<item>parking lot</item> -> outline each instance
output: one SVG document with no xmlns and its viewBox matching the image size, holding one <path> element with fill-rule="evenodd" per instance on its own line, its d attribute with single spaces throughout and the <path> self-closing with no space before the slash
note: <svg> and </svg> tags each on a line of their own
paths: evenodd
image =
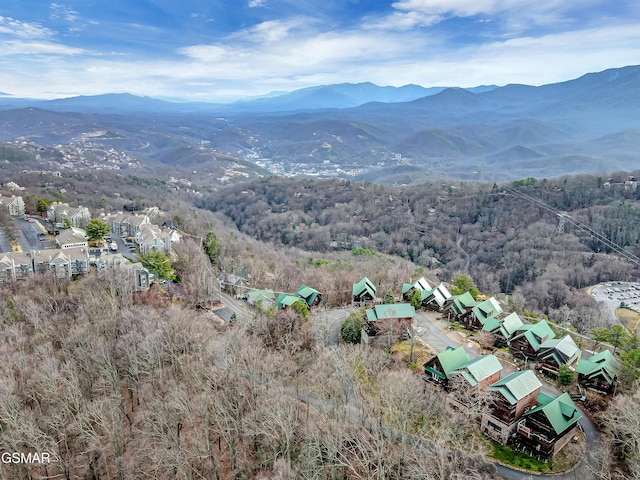
<svg viewBox="0 0 640 480">
<path fill-rule="evenodd" d="M 23 251 L 39 250 L 51 248 L 55 248 L 55 242 L 46 234 L 47 230 L 37 218 L 27 216 L 23 217 L 14 217 L 20 229 L 21 233 L 20 237 L 18 241 Z"/>
<path fill-rule="evenodd" d="M 137 253 L 135 245 L 129 242 L 126 242 L 121 236 L 117 235 L 112 235 L 108 237 L 117 244 L 117 253 L 121 254 L 126 258 L 134 262 L 140 262 L 139 258 L 137 257 Z"/>
<path fill-rule="evenodd" d="M 0 253 L 11 252 L 12 250 L 10 243 L 1 227 L 0 229 Z"/>
<path fill-rule="evenodd" d="M 597 301 L 605 306 L 606 310 L 611 313 L 611 318 L 615 320 L 615 311 L 623 303 L 626 308 L 640 312 L 640 283 L 622 282 L 608 282 L 594 287 L 592 291 L 592 297 Z"/>
</svg>

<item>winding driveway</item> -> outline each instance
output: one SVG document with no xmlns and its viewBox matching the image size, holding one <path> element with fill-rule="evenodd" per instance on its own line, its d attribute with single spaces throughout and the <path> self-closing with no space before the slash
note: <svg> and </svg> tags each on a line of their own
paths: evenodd
<svg viewBox="0 0 640 480">
<path fill-rule="evenodd" d="M 597 469 L 597 460 L 594 453 L 599 444 L 599 435 L 594 425 L 586 414 L 581 410 L 583 415 L 579 423 L 585 435 L 586 451 L 576 466 L 568 472 L 549 474 L 536 474 L 513 469 L 495 462 L 498 475 L 508 480 L 519 480 L 531 478 L 548 478 L 568 480 L 580 479 L 585 480 L 593 478 L 593 471 Z M 414 329 L 424 341 L 437 351 L 444 350 L 448 345 L 456 348 L 460 346 L 459 342 L 444 333 L 433 320 L 438 314 L 433 313 L 417 312 L 414 322 Z M 558 392 L 543 386 L 547 394 L 556 395 Z M 471 349 L 465 347 L 471 357 L 475 357 L 476 353 Z"/>
</svg>

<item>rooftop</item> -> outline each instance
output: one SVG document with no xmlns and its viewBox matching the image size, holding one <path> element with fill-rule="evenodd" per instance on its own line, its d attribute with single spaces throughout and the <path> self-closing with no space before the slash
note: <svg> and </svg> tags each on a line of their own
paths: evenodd
<svg viewBox="0 0 640 480">
<path fill-rule="evenodd" d="M 561 434 L 576 423 L 582 416 L 582 414 L 575 405 L 568 393 L 564 393 L 558 397 L 552 397 L 541 392 L 537 398 L 538 405 L 524 414 L 528 416 L 541 412 L 546 417 L 556 433 Z"/>
<path fill-rule="evenodd" d="M 535 374 L 530 370 L 525 370 L 523 371 L 515 372 L 493 384 L 489 389 L 500 393 L 513 405 L 523 398 L 540 388 L 542 384 Z"/>
<path fill-rule="evenodd" d="M 502 370 L 502 366 L 497 358 L 493 355 L 483 355 L 475 358 L 469 362 L 455 369 L 452 373 L 456 374 L 458 373 L 464 376 L 471 386 L 475 386 L 483 380 Z"/>
<path fill-rule="evenodd" d="M 412 305 L 405 303 L 401 303 L 397 304 L 383 304 L 377 305 L 372 309 L 365 310 L 368 321 L 375 321 L 383 319 L 406 318 L 413 318 L 415 315 L 415 309 Z"/>
</svg>

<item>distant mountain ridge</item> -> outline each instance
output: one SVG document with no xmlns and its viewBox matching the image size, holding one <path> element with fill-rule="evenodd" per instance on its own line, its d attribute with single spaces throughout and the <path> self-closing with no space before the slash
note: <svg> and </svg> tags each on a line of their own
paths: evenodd
<svg viewBox="0 0 640 480">
<path fill-rule="evenodd" d="M 0 98 L 0 140 L 23 138 L 44 144 L 65 143 L 99 127 L 118 133 L 108 144 L 153 162 L 160 159 L 163 166 L 192 163 L 193 146 L 224 152 L 251 162 L 275 175 L 341 176 L 379 182 L 414 183 L 437 177 L 498 181 L 533 176 L 548 178 L 575 173 L 602 173 L 640 168 L 640 135 L 640 66 L 630 66 L 587 74 L 569 81 L 540 86 L 512 84 L 501 87 L 483 86 L 472 89 L 435 87 L 428 89 L 418 86 L 380 87 L 371 83 L 325 85 L 225 105 L 201 103 L 176 103 L 125 94 L 115 94 L 35 102 L 35 108 L 25 99 Z"/>
<path fill-rule="evenodd" d="M 353 84 L 348 83 L 310 87 L 289 92 L 275 92 L 268 95 L 243 99 L 229 104 L 201 102 L 173 102 L 145 96 L 139 96 L 126 93 L 113 93 L 91 96 L 82 96 L 63 98 L 52 100 L 34 100 L 9 97 L 0 99 L 0 108 L 8 108 L 29 106 L 59 111 L 70 111 L 74 109 L 83 112 L 109 112 L 150 111 L 183 113 L 213 111 L 224 113 L 260 113 L 305 110 L 353 108 L 371 102 L 393 103 L 405 102 L 440 93 L 449 87 L 433 87 L 427 88 L 412 84 L 399 87 L 376 85 L 370 82 Z M 494 85 L 484 85 L 467 89 L 472 92 L 488 91 L 498 87 Z"/>
</svg>

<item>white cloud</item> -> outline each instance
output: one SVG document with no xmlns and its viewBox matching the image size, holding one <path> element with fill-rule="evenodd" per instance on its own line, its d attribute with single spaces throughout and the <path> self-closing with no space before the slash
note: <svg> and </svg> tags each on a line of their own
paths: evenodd
<svg viewBox="0 0 640 480">
<path fill-rule="evenodd" d="M 438 15 L 448 13 L 460 16 L 470 16 L 482 13 L 489 13 L 507 7 L 511 4 L 518 3 L 527 3 L 527 0 L 402 0 L 391 4 L 394 8 L 404 11 L 415 11 Z"/>
<path fill-rule="evenodd" d="M 195 45 L 186 47 L 178 49 L 178 53 L 187 56 L 194 60 L 204 62 L 217 62 L 233 55 L 234 54 L 224 47 L 216 45 Z"/>
<path fill-rule="evenodd" d="M 239 32 L 233 36 L 238 38 L 257 43 L 261 43 L 265 42 L 270 43 L 277 42 L 282 40 L 289 35 L 290 31 L 298 26 L 299 20 L 291 20 L 286 22 L 279 20 L 273 20 L 260 23 L 254 26 Z"/>
<path fill-rule="evenodd" d="M 430 14 L 426 14 L 418 11 L 410 11 L 406 12 L 395 12 L 382 18 L 365 20 L 363 27 L 368 28 L 396 30 L 410 30 L 419 27 L 424 27 L 433 25 L 441 21 L 444 18 L 438 14 L 434 15 Z"/>
<path fill-rule="evenodd" d="M 319 31 L 322 25 L 314 19 L 300 17 L 263 22 L 207 44 L 197 44 L 181 47 L 162 59 L 133 58 L 124 51 L 87 56 L 85 51 L 50 41 L 52 33 L 42 26 L 0 17 L 0 84 L 3 90 L 18 96 L 37 97 L 107 93 L 115 90 L 155 96 L 209 99 L 230 96 L 238 97 L 262 94 L 275 90 L 290 90 L 321 84 L 370 81 L 383 85 L 420 84 L 426 86 L 471 86 L 490 83 L 502 84 L 514 82 L 534 84 L 549 83 L 573 78 L 590 71 L 637 63 L 640 37 L 636 22 L 630 20 L 628 25 L 601 26 L 545 35 L 497 36 L 490 42 L 450 46 L 445 35 L 433 36 L 429 29 L 417 28 L 439 20 L 451 12 L 429 13 L 426 8 L 443 2 L 406 0 L 395 4 L 405 6 L 386 18 L 364 18 L 362 28 L 337 31 Z M 474 11 L 471 2 L 453 1 L 459 12 Z M 26 33 L 31 27 L 40 37 L 19 38 L 17 32 Z M 489 0 L 479 0 L 486 10 L 499 7 Z M 517 0 L 505 0 L 512 6 Z"/>
<path fill-rule="evenodd" d="M 26 41 L 8 41 L 4 42 L 0 42 L 0 56 L 31 55 L 78 55 L 87 53 L 86 51 L 76 48 L 50 42 Z"/>
<path fill-rule="evenodd" d="M 50 3 L 50 18 L 55 19 L 62 19 L 66 21 L 71 23 L 75 22 L 78 18 L 79 13 L 71 8 L 70 6 L 56 3 Z"/>
<path fill-rule="evenodd" d="M 516 34 L 534 26 L 544 26 L 570 23 L 574 20 L 570 12 L 576 8 L 575 3 L 562 0 L 420 0 L 401 0 L 391 4 L 394 9 L 405 14 L 419 14 L 442 20 L 451 17 L 461 17 L 484 16 L 494 20 L 500 20 L 508 33 Z M 603 0 L 584 0 L 587 10 L 592 4 L 602 3 Z"/>
<path fill-rule="evenodd" d="M 53 32 L 49 29 L 37 23 L 30 23 L 24 22 L 8 17 L 0 16 L 0 34 L 5 34 L 13 37 L 33 39 L 36 38 L 45 38 L 53 36 Z"/>
<path fill-rule="evenodd" d="M 250 0 L 248 4 L 248 7 L 251 8 L 262 7 L 266 5 L 266 0 Z"/>
</svg>

